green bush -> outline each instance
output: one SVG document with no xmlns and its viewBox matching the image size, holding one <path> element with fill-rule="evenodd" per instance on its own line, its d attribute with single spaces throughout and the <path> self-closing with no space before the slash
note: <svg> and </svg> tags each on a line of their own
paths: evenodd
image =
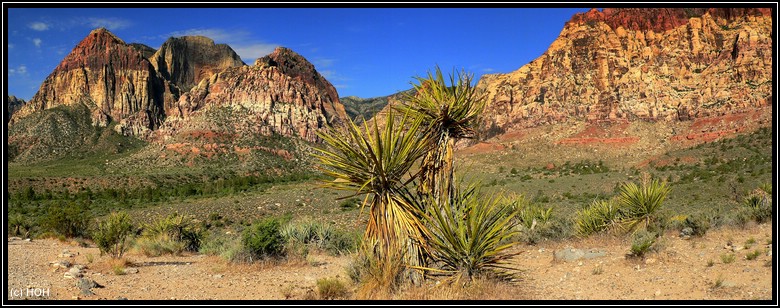
<svg viewBox="0 0 780 308">
<path fill-rule="evenodd" d="M 130 218 L 126 212 L 120 212 L 118 213 L 113 213 L 104 221 L 99 223 L 97 227 L 92 234 L 92 238 L 95 243 L 100 249 L 101 255 L 105 253 L 109 254 L 113 258 L 121 258 L 128 247 L 127 242 L 134 230 Z"/>
<path fill-rule="evenodd" d="M 261 258 L 282 256 L 284 252 L 284 239 L 280 232 L 280 224 L 278 220 L 273 218 L 269 218 L 255 223 L 245 229 L 242 238 L 242 242 L 245 247 L 253 258 Z"/>
<path fill-rule="evenodd" d="M 88 234 L 88 227 L 92 220 L 92 216 L 89 210 L 88 202 L 79 202 L 71 201 L 66 204 L 61 203 L 49 205 L 47 213 L 43 220 L 43 224 L 46 230 L 53 232 L 58 235 L 61 235 L 67 238 L 80 237 L 86 237 Z"/>
<path fill-rule="evenodd" d="M 705 235 L 708 230 L 709 230 L 711 226 L 710 219 L 701 215 L 690 215 L 684 220 L 683 227 L 692 229 L 692 235 L 697 236 L 701 236 Z"/>
<path fill-rule="evenodd" d="M 646 253 L 650 251 L 652 247 L 656 242 L 658 235 L 653 232 L 642 230 L 635 233 L 633 237 L 631 249 L 631 255 L 635 257 L 643 257 Z"/>
</svg>

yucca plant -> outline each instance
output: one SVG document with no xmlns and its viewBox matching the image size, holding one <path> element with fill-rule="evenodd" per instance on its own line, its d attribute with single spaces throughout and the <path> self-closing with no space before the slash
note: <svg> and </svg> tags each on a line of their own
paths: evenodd
<svg viewBox="0 0 780 308">
<path fill-rule="evenodd" d="M 381 259 L 387 258 L 394 253 L 400 251 L 408 251 L 403 255 L 407 265 L 420 266 L 422 261 L 422 249 L 411 241 L 422 237 L 421 210 L 414 201 L 407 186 L 414 178 L 409 171 L 417 160 L 425 154 L 426 135 L 420 132 L 420 119 L 414 120 L 408 126 L 409 117 L 404 116 L 398 126 L 395 125 L 395 118 L 390 111 L 382 131 L 375 121 L 370 129 L 366 121 L 361 129 L 349 119 L 343 130 L 334 130 L 328 133 L 318 134 L 330 148 L 317 148 L 315 156 L 320 160 L 323 173 L 335 179 L 326 182 L 326 185 L 339 190 L 351 191 L 354 195 L 366 195 L 360 210 L 368 208 L 369 218 L 363 242 Z M 416 281 L 420 276 L 411 274 Z"/>
<path fill-rule="evenodd" d="M 771 219 L 772 215 L 773 207 L 772 202 L 771 195 L 766 192 L 763 188 L 759 189 L 756 189 L 752 192 L 744 199 L 743 204 L 747 209 L 750 216 L 760 223 Z"/>
<path fill-rule="evenodd" d="M 621 186 L 618 201 L 620 204 L 621 217 L 620 224 L 630 231 L 637 230 L 638 227 L 645 229 L 653 223 L 657 221 L 659 213 L 664 201 L 670 190 L 666 182 L 661 182 L 656 179 L 650 181 L 644 178 L 641 186 L 633 182 L 626 183 Z"/>
<path fill-rule="evenodd" d="M 619 207 L 614 198 L 609 200 L 595 200 L 586 208 L 577 211 L 575 218 L 575 226 L 577 234 L 581 236 L 587 236 L 591 234 L 607 230 L 615 226 L 619 219 Z"/>
<path fill-rule="evenodd" d="M 474 138 L 478 119 L 485 105 L 485 96 L 472 85 L 473 75 L 463 72 L 450 74 L 448 84 L 440 69 L 437 65 L 434 73 L 428 72 L 427 78 L 416 77 L 418 84 L 412 83 L 414 90 L 405 98 L 405 103 L 395 107 L 400 111 L 408 113 L 421 120 L 429 138 L 428 142 L 429 150 L 421 163 L 421 181 L 418 191 L 422 194 L 446 198 L 446 194 L 451 194 L 454 186 L 453 180 L 454 174 L 453 150 L 456 140 L 463 138 Z"/>
<path fill-rule="evenodd" d="M 478 194 L 473 186 L 461 192 L 457 191 L 442 203 L 439 198 L 429 197 L 425 220 L 425 224 L 428 228 L 428 240 L 424 242 L 433 262 L 438 268 L 423 268 L 429 271 L 450 276 L 456 283 L 465 279 L 464 283 L 470 282 L 477 275 L 489 272 L 503 276 L 509 276 L 507 270 L 513 270 L 506 261 L 518 253 L 511 253 L 506 250 L 513 245 L 511 238 L 518 233 L 516 228 L 515 211 L 507 204 L 500 202 L 500 198 L 488 198 Z"/>
</svg>

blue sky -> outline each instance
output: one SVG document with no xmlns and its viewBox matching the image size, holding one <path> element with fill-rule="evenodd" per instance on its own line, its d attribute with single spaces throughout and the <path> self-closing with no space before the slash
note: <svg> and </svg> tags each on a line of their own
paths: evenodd
<svg viewBox="0 0 780 308">
<path fill-rule="evenodd" d="M 296 9 L 266 8 L 118 8 L 107 9 L 63 8 L 56 9 L 8 8 L 6 38 L 8 94 L 30 100 L 42 82 L 68 53 L 94 28 L 105 27 L 127 43 L 142 43 L 156 49 L 170 36 L 202 35 L 212 38 L 215 42 L 229 44 L 249 66 L 258 58 L 270 53 L 276 46 L 288 47 L 305 57 L 335 86 L 341 97 L 352 95 L 365 98 L 388 95 L 410 88 L 414 76 L 422 76 L 438 64 L 445 72 L 460 68 L 478 77 L 488 73 L 506 73 L 516 70 L 541 55 L 557 36 L 574 13 L 586 11 L 590 8 L 338 8 L 300 8 Z"/>
</svg>

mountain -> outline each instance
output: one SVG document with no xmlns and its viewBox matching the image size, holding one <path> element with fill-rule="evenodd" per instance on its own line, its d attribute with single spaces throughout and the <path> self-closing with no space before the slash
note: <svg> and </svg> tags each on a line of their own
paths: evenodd
<svg viewBox="0 0 780 308">
<path fill-rule="evenodd" d="M 194 36 L 169 39 L 157 50 L 142 44 L 127 44 L 106 29 L 95 29 L 72 50 L 45 80 L 31 101 L 14 113 L 8 124 L 11 159 L 38 161 L 78 152 L 93 151 L 100 140 L 120 140 L 116 144 L 132 143 L 120 136 L 130 136 L 155 144 L 164 152 L 172 145 L 176 147 L 191 141 L 193 136 L 223 134 L 220 143 L 195 142 L 191 148 L 214 149 L 221 147 L 230 153 L 259 150 L 290 159 L 292 149 L 272 136 L 297 138 L 311 142 L 317 142 L 317 131 L 346 119 L 346 113 L 334 87 L 303 57 L 289 49 L 280 47 L 269 55 L 258 59 L 253 66 L 246 66 L 229 46 L 215 43 L 209 38 Z M 161 154 L 151 150 L 144 159 L 154 159 Z M 110 152 L 119 153 L 122 149 L 108 148 Z"/>
<path fill-rule="evenodd" d="M 227 68 L 244 66 L 245 64 L 234 50 L 225 44 L 216 44 L 209 38 L 201 36 L 185 36 L 181 37 L 172 37 L 166 40 L 158 50 L 149 58 L 152 64 L 158 72 L 185 92 L 190 90 L 201 81 Z"/>
<path fill-rule="evenodd" d="M 94 126 L 107 126 L 111 121 L 120 123 L 120 130 L 129 135 L 142 135 L 158 127 L 165 118 L 163 107 L 166 100 L 171 101 L 178 97 L 177 89 L 167 87 L 167 81 L 160 77 L 154 68 L 139 50 L 127 44 L 104 28 L 100 28 L 93 31 L 73 49 L 44 81 L 39 90 L 28 103 L 13 116 L 10 122 L 13 123 L 18 119 L 39 111 L 61 106 L 86 105 L 90 111 L 91 120 Z"/>
<path fill-rule="evenodd" d="M 311 63 L 301 56 L 288 48 L 278 47 L 271 54 L 257 59 L 253 66 L 231 67 L 206 79 L 180 98 L 178 105 L 182 118 L 188 121 L 198 118 L 202 118 L 202 114 L 218 109 L 227 109 L 243 114 L 239 117 L 234 117 L 235 124 L 240 126 L 242 131 L 263 135 L 277 134 L 289 137 L 296 137 L 313 142 L 319 140 L 315 133 L 320 129 L 342 121 L 348 117 L 338 97 L 335 87 L 316 71 Z"/>
<path fill-rule="evenodd" d="M 737 114 L 758 110 L 763 126 L 767 125 L 767 114 L 771 117 L 772 93 L 772 18 L 770 9 L 605 9 L 576 14 L 564 27 L 559 36 L 544 54 L 518 70 L 507 74 L 484 75 L 477 85 L 488 93 L 488 103 L 483 128 L 492 136 L 515 130 L 575 120 L 592 122 L 655 121 L 686 121 Z M 739 124 L 731 124 L 728 129 L 739 129 Z M 753 118 L 749 117 L 742 122 L 751 123 Z"/>
<path fill-rule="evenodd" d="M 357 123 L 361 123 L 365 119 L 370 119 L 380 112 L 384 111 L 385 107 L 389 105 L 392 105 L 402 100 L 404 96 L 413 93 L 412 89 L 395 93 L 390 95 L 370 98 L 362 98 L 354 96 L 342 97 L 340 99 L 345 108 L 347 115 Z"/>
<path fill-rule="evenodd" d="M 8 122 L 13 114 L 21 108 L 26 102 L 22 99 L 20 99 L 12 95 L 11 95 L 7 97 L 6 108 L 6 122 Z"/>
</svg>

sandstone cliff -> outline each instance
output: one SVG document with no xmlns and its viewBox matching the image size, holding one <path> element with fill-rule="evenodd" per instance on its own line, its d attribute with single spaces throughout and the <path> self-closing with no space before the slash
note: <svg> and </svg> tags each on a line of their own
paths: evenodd
<svg viewBox="0 0 780 308">
<path fill-rule="evenodd" d="M 489 93 L 484 128 L 493 135 L 513 129 L 563 122 L 570 119 L 604 121 L 643 119 L 648 121 L 669 120 L 683 121 L 703 117 L 724 115 L 772 105 L 772 17 L 769 9 L 603 9 L 575 15 L 543 55 L 511 74 L 484 75 L 477 86 Z"/>
<path fill-rule="evenodd" d="M 27 116 L 35 112 L 63 105 L 68 106 L 84 103 L 91 111 L 92 124 L 98 126 L 105 126 L 111 121 L 120 122 L 116 129 L 124 134 L 140 136 L 146 134 L 160 125 L 164 118 L 163 107 L 165 99 L 172 100 L 179 97 L 177 90 L 169 87 L 164 80 L 160 78 L 154 68 L 139 49 L 130 46 L 104 28 L 100 28 L 93 31 L 73 49 L 44 81 L 39 90 L 27 104 L 13 116 L 12 121 Z"/>
<path fill-rule="evenodd" d="M 231 47 L 225 44 L 215 44 L 213 40 L 202 36 L 185 36 L 181 37 L 172 37 L 165 41 L 157 52 L 149 58 L 151 63 L 165 78 L 173 83 L 185 92 L 197 85 L 201 80 L 206 79 L 226 68 L 244 66 L 245 64 Z"/>
<path fill-rule="evenodd" d="M 256 60 L 255 65 L 229 68 L 202 81 L 188 93 L 182 96 L 178 103 L 178 117 L 191 122 L 198 122 L 197 118 L 202 117 L 211 110 L 226 108 L 242 112 L 242 116 L 226 120 L 238 123 L 251 133 L 266 135 L 276 134 L 298 137 L 310 141 L 317 141 L 316 131 L 326 126 L 343 121 L 347 116 L 334 87 L 314 69 L 314 66 L 301 56 L 287 48 L 279 47 L 269 55 Z"/>
</svg>

